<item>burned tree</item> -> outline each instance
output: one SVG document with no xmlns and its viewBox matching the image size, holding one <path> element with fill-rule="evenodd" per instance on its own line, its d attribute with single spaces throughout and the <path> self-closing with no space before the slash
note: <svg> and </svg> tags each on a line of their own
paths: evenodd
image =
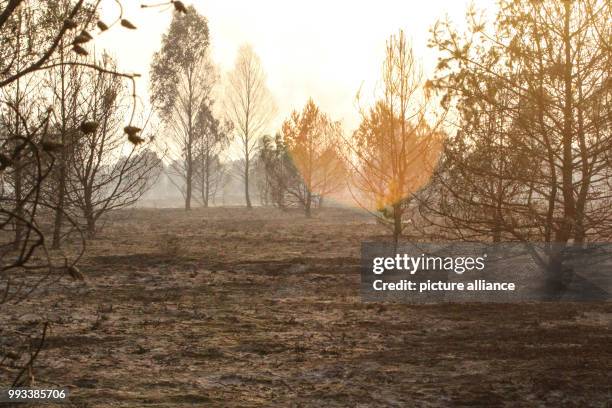
<svg viewBox="0 0 612 408">
<path fill-rule="evenodd" d="M 92 127 L 83 126 L 77 137 L 70 142 L 70 157 L 67 174 L 67 196 L 71 212 L 75 212 L 75 217 L 83 219 L 88 237 L 93 238 L 98 230 L 98 220 L 110 211 L 132 205 L 142 196 L 159 174 L 161 159 L 149 149 L 151 138 L 141 138 L 138 143 L 132 143 L 125 138 L 123 131 L 123 120 L 129 109 L 130 100 L 128 90 L 120 79 L 108 73 L 94 72 L 86 72 L 84 78 L 84 88 L 81 92 L 84 123 L 89 123 Z M 105 56 L 105 61 L 101 65 L 110 70 L 114 69 L 112 60 Z"/>
<path fill-rule="evenodd" d="M 464 212 L 453 211 L 453 207 L 435 207 L 434 214 L 451 219 L 451 223 L 439 223 L 446 231 L 461 235 L 469 230 L 488 239 L 487 229 L 498 239 L 526 242 L 542 241 L 548 244 L 537 257 L 549 270 L 550 288 L 561 287 L 563 249 L 573 242 L 579 244 L 592 240 L 608 240 L 612 218 L 610 211 L 610 150 L 612 139 L 610 131 L 610 73 L 612 69 L 610 48 L 612 7 L 609 1 L 595 0 L 534 2 L 523 0 L 502 1 L 492 30 L 488 30 L 486 22 L 472 9 L 468 15 L 469 31 L 463 35 L 454 30 L 448 22 L 440 22 L 434 27 L 432 43 L 442 54 L 432 86 L 442 92 L 444 105 L 456 104 L 459 130 L 450 143 L 465 145 L 465 153 L 459 154 L 452 150 L 446 155 L 444 167 L 453 172 L 437 179 L 445 193 L 473 215 L 467 220 Z M 496 201 L 474 181 L 479 178 L 502 187 Z M 471 160 L 486 150 L 495 161 Z M 491 225 L 491 214 L 496 214 L 494 229 Z M 491 133 L 484 131 L 494 125 L 496 129 Z M 460 183 L 447 182 L 454 178 L 460 179 Z"/>
<path fill-rule="evenodd" d="M 304 210 L 307 217 L 311 217 L 311 209 L 315 200 L 320 203 L 325 196 L 337 191 L 345 185 L 346 169 L 338 151 L 338 145 L 342 131 L 339 123 L 333 121 L 317 107 L 312 100 L 309 100 L 301 113 L 294 111 L 289 118 L 283 123 L 282 130 L 283 145 L 286 147 L 292 163 L 299 174 L 294 183 L 287 185 L 287 192 Z"/>
<path fill-rule="evenodd" d="M 63 148 L 51 121 L 53 113 L 50 98 L 53 92 L 43 81 L 47 71 L 60 67 L 80 67 L 125 78 L 133 82 L 136 75 L 107 71 L 103 66 L 80 59 L 90 53 L 88 44 L 100 33 L 116 25 L 131 29 L 136 27 L 121 13 L 115 21 L 106 23 L 97 19 L 96 11 L 102 2 L 87 2 L 83 0 L 66 1 L 0 0 L 0 86 L 3 96 L 0 115 L 0 307 L 7 307 L 29 297 L 39 286 L 65 275 L 78 279 L 83 277 L 75 265 L 82 254 L 83 246 L 74 245 L 72 254 L 51 254 L 46 246 L 48 234 L 44 222 L 56 208 L 43 200 L 43 187 L 49 180 Z M 44 341 L 49 322 L 42 322 L 42 337 L 35 348 L 30 347 L 40 325 L 16 331 L 8 327 L 0 327 L 0 336 L 3 340 L 0 350 L 0 367 L 14 377 L 12 387 L 26 385 L 33 379 L 32 368 Z M 132 122 L 133 113 L 124 130 L 129 139 L 137 137 L 139 130 Z M 67 213 L 61 217 L 74 228 L 79 229 Z M 79 57 L 69 60 L 61 57 L 69 54 Z M 28 98 L 24 98 L 26 86 L 29 90 Z M 10 353 L 11 366 L 6 365 Z M 96 24 L 96 32 L 90 29 Z M 176 4 L 181 2 L 174 1 L 167 4 Z"/>
<path fill-rule="evenodd" d="M 351 182 L 353 187 L 355 200 L 363 207 L 371 211 L 382 223 L 391 227 L 396 245 L 405 228 L 405 218 L 410 211 L 410 205 L 416 192 L 427 183 L 437 163 L 442 140 L 439 128 L 441 118 L 436 116 L 424 91 L 422 75 L 412 51 L 405 38 L 404 34 L 401 30 L 398 35 L 391 37 L 387 43 L 386 55 L 383 67 L 383 93 L 381 98 L 369 111 L 362 114 L 362 122 L 352 138 L 346 139 L 344 145 L 345 156 L 353 176 Z"/>
<path fill-rule="evenodd" d="M 70 63 L 78 61 L 72 54 L 60 49 L 59 65 L 46 71 L 46 86 L 53 91 L 53 98 L 51 102 L 52 111 L 48 138 L 51 142 L 60 145 L 56 153 L 56 163 L 46 185 L 44 197 L 48 206 L 54 208 L 54 217 L 51 249 L 60 249 L 65 214 L 68 207 L 67 198 L 67 190 L 69 165 L 71 161 L 73 144 L 81 136 L 80 126 L 85 120 L 85 116 L 81 106 L 82 101 L 81 94 L 84 90 L 84 77 L 85 73 L 84 68 Z"/>
</svg>

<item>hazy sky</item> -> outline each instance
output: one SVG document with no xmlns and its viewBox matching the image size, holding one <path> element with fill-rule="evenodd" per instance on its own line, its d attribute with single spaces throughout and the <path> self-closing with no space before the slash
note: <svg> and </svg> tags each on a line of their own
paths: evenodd
<svg viewBox="0 0 612 408">
<path fill-rule="evenodd" d="M 352 130 L 357 126 L 359 118 L 355 102 L 355 96 L 362 83 L 367 94 L 378 82 L 386 38 L 402 28 L 412 41 L 416 54 L 422 57 L 425 71 L 431 70 L 436 61 L 435 51 L 426 47 L 430 28 L 436 20 L 448 14 L 455 23 L 463 22 L 468 0 L 437 0 L 417 1 L 401 0 L 353 1 L 331 0 L 267 0 L 263 1 L 231 0 L 183 0 L 186 5 L 194 5 L 199 12 L 208 18 L 212 45 L 212 58 L 222 72 L 230 71 L 240 44 L 249 42 L 260 57 L 267 75 L 268 85 L 278 105 L 278 116 L 269 131 L 274 132 L 282 119 L 294 109 L 300 109 L 310 96 L 336 120 L 342 120 L 347 130 Z M 152 54 L 159 48 L 161 35 L 166 31 L 172 17 L 172 9 L 141 9 L 140 4 L 148 0 L 125 0 L 124 5 L 126 17 L 140 28 L 134 32 L 116 27 L 100 36 L 96 43 L 109 48 L 124 71 L 142 73 L 138 88 L 139 97 L 147 101 L 148 71 Z M 118 13 L 113 1 L 107 1 L 102 11 L 103 18 L 108 21 Z M 490 4 L 494 1 L 475 1 L 480 6 Z M 150 0 L 155 4 L 163 0 Z"/>
</svg>

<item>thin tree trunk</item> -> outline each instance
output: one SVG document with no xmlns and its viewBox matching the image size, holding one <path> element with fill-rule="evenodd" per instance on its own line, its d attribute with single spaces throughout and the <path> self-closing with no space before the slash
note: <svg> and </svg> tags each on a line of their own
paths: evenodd
<svg viewBox="0 0 612 408">
<path fill-rule="evenodd" d="M 306 193 L 305 208 L 305 215 L 307 218 L 311 218 L 311 217 L 312 195 L 310 191 L 308 189 Z"/>
<path fill-rule="evenodd" d="M 559 298 L 562 294 L 565 288 L 562 277 L 563 269 L 563 250 L 565 246 L 558 243 L 552 243 L 552 251 L 549 257 L 547 274 L 545 279 L 544 294 L 546 300 L 554 300 Z"/>
<path fill-rule="evenodd" d="M 186 192 L 185 195 L 185 210 L 187 211 L 191 210 L 192 189 L 193 177 L 193 161 L 191 149 L 192 138 L 191 135 L 191 125 L 188 131 L 189 133 L 188 140 L 186 164 L 185 185 Z"/>
<path fill-rule="evenodd" d="M 64 115 L 62 127 L 63 127 L 61 139 L 63 146 L 59 155 L 58 165 L 57 192 L 57 196 L 55 212 L 52 245 L 52 249 L 59 249 L 61 245 L 61 233 L 63 224 L 64 216 L 67 171 L 66 166 L 66 146 L 67 142 L 65 118 Z"/>
<path fill-rule="evenodd" d="M 564 207 L 564 218 L 561 227 L 557 236 L 557 241 L 565 243 L 569 239 L 575 220 L 575 207 L 573 177 L 573 169 L 572 144 L 573 140 L 572 119 L 572 73 L 571 40 L 569 31 L 570 27 L 570 10 L 571 6 L 570 2 L 565 2 L 564 47 L 565 47 L 564 100 L 564 118 L 563 141 L 562 188 Z"/>
<path fill-rule="evenodd" d="M 57 199 L 55 211 L 54 226 L 52 244 L 52 249 L 59 249 L 61 245 L 61 233 L 63 221 L 63 216 L 65 193 L 65 179 L 66 175 L 65 166 L 63 162 L 64 158 L 62 157 L 59 170 L 58 183 Z"/>
<path fill-rule="evenodd" d="M 193 140 L 193 103 L 194 105 L 193 96 L 192 70 L 190 70 L 187 75 L 189 96 L 188 99 L 187 114 L 188 120 L 186 152 L 187 150 L 186 164 L 185 185 L 186 190 L 185 199 L 185 210 L 190 212 L 191 208 L 192 191 L 193 169 L 193 158 L 192 154 Z"/>
<path fill-rule="evenodd" d="M 399 243 L 399 239 L 402 234 L 402 218 L 401 203 L 397 203 L 393 205 L 393 217 L 394 219 L 393 238 L 396 251 Z"/>
<path fill-rule="evenodd" d="M 210 191 L 210 157 L 208 153 L 206 155 L 205 171 L 204 176 L 205 181 L 204 192 L 204 207 L 207 208 L 209 207 Z"/>
<path fill-rule="evenodd" d="M 85 207 L 84 210 L 87 226 L 87 234 L 89 239 L 94 239 L 96 232 L 95 222 L 95 218 L 92 200 L 92 195 L 91 191 L 89 187 L 87 187 L 84 192 L 84 203 Z"/>
<path fill-rule="evenodd" d="M 61 131 L 61 143 L 63 146 L 59 154 L 58 166 L 57 193 L 52 243 L 52 249 L 59 249 L 61 245 L 61 232 L 63 221 L 64 202 L 66 191 L 66 150 L 68 121 L 68 115 L 66 111 L 66 73 L 65 71 L 66 67 L 62 65 L 60 68 L 61 82 Z M 60 54 L 60 62 L 64 61 L 63 50 Z"/>
<path fill-rule="evenodd" d="M 17 216 L 15 223 L 15 236 L 14 249 L 18 249 L 23 236 L 24 226 L 22 221 L 21 221 L 24 216 L 23 206 L 24 206 L 23 200 L 22 181 L 23 177 L 19 155 L 15 159 L 14 167 L 15 169 L 15 201 L 16 205 L 15 212 Z M 20 128 L 19 130 L 20 116 L 20 105 L 19 101 L 20 81 L 16 81 L 17 86 L 16 91 L 15 118 L 15 135 L 19 136 Z"/>
<path fill-rule="evenodd" d="M 246 157 L 245 164 L 244 183 L 245 181 L 245 197 L 246 205 L 248 209 L 252 209 L 252 205 L 249 193 L 249 161 L 248 157 Z"/>
<path fill-rule="evenodd" d="M 502 227 L 503 227 L 502 223 L 503 219 L 502 212 L 502 201 L 501 182 L 498 185 L 499 190 L 497 200 L 496 207 L 494 210 L 494 215 L 493 238 L 493 242 L 497 243 L 501 241 Z"/>
<path fill-rule="evenodd" d="M 187 168 L 185 184 L 186 182 L 185 206 L 185 210 L 187 211 L 191 210 L 192 187 L 192 171 L 191 166 L 188 162 Z"/>
<path fill-rule="evenodd" d="M 547 295 L 554 297 L 560 295 L 563 288 L 562 278 L 563 264 L 563 252 L 572 233 L 575 223 L 575 205 L 573 181 L 573 168 L 572 145 L 573 138 L 572 121 L 572 68 L 570 28 L 570 18 L 571 6 L 570 2 L 565 2 L 564 33 L 563 31 L 565 54 L 563 119 L 564 123 L 562 138 L 563 153 L 561 170 L 562 174 L 563 220 L 560 227 L 557 231 L 550 256 L 546 281 Z"/>
<path fill-rule="evenodd" d="M 16 206 L 15 211 L 17 218 L 15 221 L 15 234 L 14 249 L 18 249 L 20 245 L 21 241 L 23 237 L 24 227 L 23 222 L 21 221 L 24 216 L 23 204 L 22 177 L 21 165 L 17 159 L 14 164 L 15 172 L 15 202 Z"/>
<path fill-rule="evenodd" d="M 91 239 L 95 238 L 96 233 L 95 220 L 93 213 L 90 212 L 87 216 L 87 230 L 88 238 Z"/>
</svg>

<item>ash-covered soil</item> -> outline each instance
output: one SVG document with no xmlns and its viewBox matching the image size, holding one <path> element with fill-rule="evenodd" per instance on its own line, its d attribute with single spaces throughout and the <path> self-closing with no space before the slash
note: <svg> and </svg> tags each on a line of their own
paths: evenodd
<svg viewBox="0 0 612 408">
<path fill-rule="evenodd" d="M 363 214 L 346 210 L 326 210 L 307 220 L 298 212 L 282 212 L 271 209 L 211 208 L 190 211 L 141 209 L 117 212 L 97 239 L 88 243 L 88 251 L 80 266 L 86 277 L 85 284 L 64 279 L 46 289 L 45 293 L 4 311 L 0 324 L 18 328 L 44 318 L 52 322 L 45 346 L 35 363 L 34 379 L 36 387 L 66 386 L 71 389 L 70 403 L 62 407 L 228 407 L 541 407 L 604 407 L 612 405 L 612 305 L 608 303 L 575 303 L 403 305 L 361 303 L 359 293 L 359 251 L 362 240 L 381 238 L 387 232 Z M 1 372 L 1 384 L 6 384 L 13 372 Z"/>
</svg>

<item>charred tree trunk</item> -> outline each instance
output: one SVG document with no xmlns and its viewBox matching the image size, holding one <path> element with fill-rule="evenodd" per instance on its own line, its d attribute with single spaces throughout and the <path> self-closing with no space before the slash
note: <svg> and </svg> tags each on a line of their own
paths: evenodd
<svg viewBox="0 0 612 408">
<path fill-rule="evenodd" d="M 15 221 L 15 240 L 13 245 L 14 249 L 18 249 L 20 245 L 21 241 L 23 237 L 24 227 L 22 220 L 24 216 L 24 211 L 22 178 L 21 165 L 17 160 L 15 163 L 15 193 L 15 213 L 17 217 Z"/>
<path fill-rule="evenodd" d="M 573 117 L 572 108 L 573 104 L 572 85 L 572 63 L 571 48 L 570 25 L 570 15 L 571 3 L 566 1 L 564 4 L 565 9 L 564 26 L 564 44 L 565 58 L 564 81 L 564 100 L 563 119 L 564 123 L 562 139 L 563 149 L 562 176 L 562 185 L 564 217 L 560 228 L 557 235 L 557 241 L 561 243 L 566 243 L 570 237 L 576 217 L 575 210 L 573 171 L 574 166 L 572 153 L 573 133 Z"/>
<path fill-rule="evenodd" d="M 563 258 L 565 246 L 558 243 L 553 243 L 550 255 L 549 256 L 547 269 L 544 284 L 543 294 L 545 300 L 556 300 L 560 298 L 565 289 L 564 278 L 563 274 L 564 270 L 564 262 Z"/>
<path fill-rule="evenodd" d="M 94 211 L 94 204 L 93 206 L 91 187 L 87 186 L 84 190 L 84 213 L 86 221 L 87 235 L 89 239 L 93 239 L 96 234 L 96 219 Z"/>
<path fill-rule="evenodd" d="M 24 225 L 22 221 L 24 214 L 23 189 L 23 175 L 19 158 L 20 154 L 17 154 L 15 158 L 14 168 L 15 170 L 14 174 L 15 192 L 14 190 L 15 198 L 15 213 L 17 217 L 15 221 L 15 239 L 13 247 L 16 251 L 19 247 L 24 234 Z M 20 132 L 19 125 L 21 119 L 19 116 L 19 103 L 16 103 L 15 126 L 15 135 L 18 136 Z M 17 99 L 19 98 L 19 81 L 17 81 L 17 91 L 16 89 Z"/>
<path fill-rule="evenodd" d="M 63 214 L 65 203 L 66 181 L 66 168 L 64 160 L 64 154 L 62 152 L 58 170 L 57 187 L 57 196 L 55 212 L 53 234 L 52 245 L 52 249 L 59 249 L 61 245 L 61 233 L 63 222 Z"/>
<path fill-rule="evenodd" d="M 59 249 L 61 245 L 61 233 L 63 222 L 63 216 L 66 191 L 66 186 L 67 168 L 66 170 L 67 152 L 66 148 L 67 140 L 68 125 L 67 98 L 68 91 L 66 81 L 66 68 L 63 64 L 60 68 L 61 85 L 60 92 L 60 101 L 61 109 L 60 113 L 61 123 L 60 122 L 61 129 L 60 134 L 62 147 L 59 153 L 59 159 L 57 163 L 58 168 L 56 182 L 56 194 L 55 211 L 52 242 L 51 249 Z M 59 60 L 64 61 L 64 55 L 61 51 Z"/>
<path fill-rule="evenodd" d="M 402 214 L 401 203 L 394 203 L 393 206 L 393 239 L 396 251 L 399 243 L 399 239 L 402 234 Z"/>
<path fill-rule="evenodd" d="M 311 218 L 312 214 L 311 210 L 312 204 L 312 193 L 307 189 L 306 193 L 305 206 L 304 204 L 305 215 L 307 218 Z"/>
<path fill-rule="evenodd" d="M 96 225 L 95 218 L 93 214 L 94 213 L 89 213 L 86 218 L 87 226 L 87 234 L 89 239 L 91 239 L 95 238 L 96 232 Z"/>
</svg>

